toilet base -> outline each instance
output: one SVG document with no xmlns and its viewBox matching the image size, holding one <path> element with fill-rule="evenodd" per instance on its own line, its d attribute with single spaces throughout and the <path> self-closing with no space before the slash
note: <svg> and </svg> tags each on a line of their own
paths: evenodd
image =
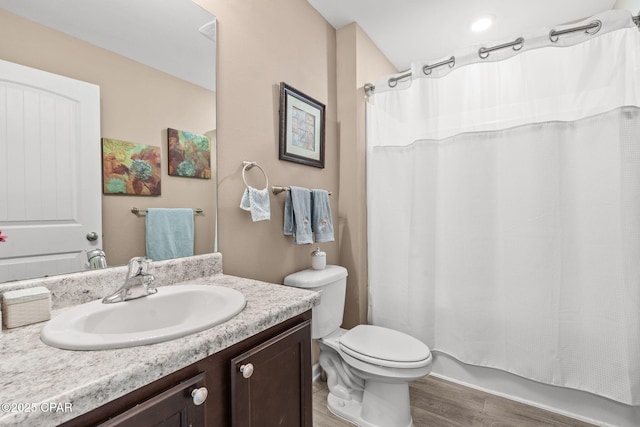
<svg viewBox="0 0 640 427">
<path fill-rule="evenodd" d="M 378 427 L 382 426 L 395 427 L 413 427 L 413 422 L 409 411 L 408 392 L 408 384 L 377 384 L 370 381 L 365 390 L 362 403 L 354 399 L 346 400 L 329 393 L 327 399 L 327 406 L 331 413 L 352 423 L 360 427 Z M 395 388 L 399 388 L 392 394 L 397 397 L 390 399 L 395 402 L 386 402 L 380 401 L 380 397 L 377 390 L 379 386 L 383 386 L 387 393 L 383 393 L 388 396 L 388 387 Z M 375 424 L 364 419 L 369 418 L 376 422 Z"/>
</svg>

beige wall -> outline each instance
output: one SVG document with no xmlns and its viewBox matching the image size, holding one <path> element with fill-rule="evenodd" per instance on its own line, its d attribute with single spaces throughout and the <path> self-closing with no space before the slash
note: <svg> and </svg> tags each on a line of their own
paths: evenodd
<svg viewBox="0 0 640 427">
<path fill-rule="evenodd" d="M 219 248 L 224 256 L 224 273 L 280 283 L 287 274 L 310 266 L 310 254 L 316 246 L 292 244 L 290 236 L 283 236 L 283 210 L 285 194 L 271 195 L 271 220 L 253 223 L 249 213 L 241 210 L 239 204 L 244 187 L 241 173 L 243 160 L 256 161 L 266 170 L 270 185 L 293 185 L 330 190 L 333 218 L 337 241 L 320 245 L 328 253 L 328 263 L 339 263 L 338 243 L 339 239 L 338 218 L 339 207 L 338 186 L 339 150 L 337 137 L 336 104 L 335 30 L 304 0 L 245 0 L 241 1 L 199 0 L 202 5 L 218 18 L 218 134 Z M 279 141 L 278 134 L 279 82 L 285 82 L 326 105 L 325 168 L 321 169 L 278 160 Z M 247 172 L 249 184 L 261 189 L 266 182 L 258 169 Z"/>
<path fill-rule="evenodd" d="M 241 173 L 243 159 L 257 161 L 267 172 L 271 185 L 296 185 L 330 190 L 336 241 L 320 245 L 328 254 L 328 262 L 343 265 L 350 271 L 344 326 L 366 322 L 366 200 L 365 195 L 364 84 L 396 71 L 360 28 L 355 23 L 336 31 L 304 0 L 226 2 L 218 0 L 201 0 L 202 5 L 218 17 L 218 137 L 219 247 L 224 256 L 225 273 L 279 283 L 289 273 L 308 267 L 313 246 L 292 244 L 291 238 L 282 234 L 284 195 L 271 195 L 272 221 L 255 223 L 238 206 L 244 186 Z M 204 133 L 215 129 L 215 114 L 212 93 L 98 48 L 1 11 L 3 40 L 1 58 L 101 85 L 102 136 L 161 146 L 166 161 L 166 127 L 173 127 Z M 213 252 L 213 222 L 211 213 L 215 211 L 215 190 L 213 181 L 168 177 L 163 159 L 163 194 L 160 198 L 103 196 L 104 246 L 112 263 L 122 263 L 132 256 L 144 253 L 144 220 L 130 213 L 130 207 L 188 206 L 205 208 L 205 215 L 196 217 L 198 253 Z M 278 126 L 279 84 L 282 80 L 326 105 L 326 137 L 325 168 L 320 169 L 278 160 Z M 256 187 L 264 186 L 262 174 L 255 169 L 248 172 L 249 183 Z M 204 121 L 187 107 L 195 104 L 206 112 Z"/>
<path fill-rule="evenodd" d="M 295 185 L 328 189 L 333 192 L 331 200 L 337 242 L 320 246 L 328 253 L 328 262 L 346 266 L 349 274 L 344 326 L 349 327 L 366 322 L 367 293 L 366 262 L 366 205 L 365 196 L 364 83 L 375 81 L 380 75 L 397 72 L 359 27 L 353 24 L 336 32 L 305 0 L 294 0 L 226 2 L 221 0 L 199 0 L 218 20 L 219 188 L 219 244 L 224 257 L 224 273 L 281 283 L 286 274 L 309 267 L 311 246 L 295 246 L 282 232 L 284 195 L 271 196 L 271 221 L 252 223 L 248 214 L 237 207 L 244 187 L 241 174 L 243 160 L 257 161 L 268 173 L 271 185 Z M 326 169 L 318 169 L 278 160 L 278 128 L 279 84 L 282 80 L 326 104 Z M 253 186 L 262 187 L 264 183 L 261 172 L 254 170 L 247 173 Z"/>
<path fill-rule="evenodd" d="M 249 213 L 238 209 L 244 186 L 241 173 L 243 160 L 256 161 L 266 170 L 270 185 L 293 185 L 330 190 L 336 242 L 319 245 L 328 253 L 328 263 L 344 265 L 349 271 L 344 327 L 366 322 L 367 306 L 364 108 L 365 104 L 364 84 L 396 71 L 359 27 L 355 23 L 336 31 L 304 0 L 246 0 L 242 1 L 196 0 L 199 4 L 215 15 L 218 21 L 217 119 L 219 250 L 224 255 L 224 273 L 278 283 L 289 273 L 310 267 L 310 253 L 316 246 L 294 244 L 282 233 L 284 194 L 271 195 L 271 221 L 252 223 Z M 7 16 L 3 11 L 0 15 L 0 34 L 6 42 L 0 46 L 1 58 L 102 85 L 102 136 L 163 146 L 162 157 L 166 159 L 166 127 L 174 127 L 204 133 L 216 128 L 215 123 L 201 122 L 183 102 L 185 98 L 196 99 L 208 118 L 216 116 L 209 97 L 189 85 L 66 36 Z M 121 262 L 144 251 L 144 220 L 130 213 L 130 207 L 179 206 L 203 207 L 206 215 L 196 218 L 196 253 L 213 252 L 213 213 L 215 209 L 215 187 L 213 182 L 167 177 L 164 163 L 163 196 L 159 198 L 103 196 L 104 244 L 111 262 Z M 321 169 L 278 160 L 279 139 L 278 134 L 279 83 L 283 81 L 326 105 L 325 168 Z M 261 188 L 265 179 L 256 168 L 247 173 L 250 185 Z M 34 54 L 35 47 L 44 48 L 49 54 Z M 125 242 L 123 251 L 113 249 L 121 246 Z"/>
<path fill-rule="evenodd" d="M 367 321 L 367 253 L 366 218 L 366 166 L 365 109 L 366 97 L 364 91 L 364 84 L 375 82 L 380 76 L 397 72 L 395 68 L 378 49 L 363 30 L 357 24 L 353 23 L 337 30 L 337 50 L 338 112 L 340 151 L 340 224 L 341 228 L 340 261 L 350 272 L 348 283 L 344 325 L 348 328 Z"/>
<path fill-rule="evenodd" d="M 103 196 L 103 245 L 110 265 L 124 264 L 130 257 L 145 255 L 144 234 L 144 217 L 137 217 L 130 212 L 131 207 L 202 207 L 206 214 L 196 217 L 196 254 L 213 252 L 216 200 L 216 180 L 200 180 L 167 176 L 167 127 L 215 136 L 215 93 L 204 89 L 61 33 L 0 10 L 0 59 L 36 68 L 99 85 L 101 93 L 101 136 L 116 139 L 162 147 L 162 196 L 148 197 L 113 195 Z"/>
<path fill-rule="evenodd" d="M 224 256 L 225 273 L 279 283 L 289 273 L 309 267 L 312 245 L 292 245 L 291 238 L 282 234 L 284 195 L 271 195 L 271 221 L 252 223 L 249 214 L 238 207 L 244 185 L 241 172 L 243 160 L 257 161 L 267 172 L 270 185 L 296 185 L 330 190 L 336 241 L 320 245 L 328 254 L 328 263 L 344 265 L 349 271 L 345 327 L 366 322 L 366 204 L 365 199 L 364 84 L 396 71 L 355 23 L 336 31 L 304 0 L 245 1 L 197 0 L 218 19 L 218 154 L 219 248 Z M 198 88 L 98 48 L 0 11 L 0 34 L 6 42 L 0 45 L 1 58 L 101 85 L 102 136 L 162 146 L 162 157 L 166 160 L 166 127 L 175 127 L 202 133 L 215 129 L 215 108 L 211 100 L 212 93 L 205 94 Z M 215 186 L 213 181 L 168 177 L 163 159 L 163 195 L 159 198 L 103 196 L 104 247 L 112 264 L 125 262 L 129 257 L 144 253 L 144 220 L 130 213 L 130 207 L 188 206 L 205 208 L 205 215 L 196 217 L 196 252 L 213 252 L 213 213 L 215 209 Z M 282 80 L 326 105 L 326 153 L 324 170 L 278 160 L 278 125 L 279 85 Z M 248 172 L 249 184 L 262 188 L 264 180 L 260 172 L 256 169 Z M 208 120 L 199 119 L 188 106 L 195 104 Z"/>
</svg>

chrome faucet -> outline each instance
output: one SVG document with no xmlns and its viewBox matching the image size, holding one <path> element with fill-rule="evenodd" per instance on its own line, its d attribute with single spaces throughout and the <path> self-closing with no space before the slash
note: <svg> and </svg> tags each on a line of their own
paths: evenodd
<svg viewBox="0 0 640 427">
<path fill-rule="evenodd" d="M 87 252 L 87 256 L 89 264 L 89 269 L 98 269 L 107 268 L 107 264 L 105 252 L 100 249 L 96 249 Z"/>
<path fill-rule="evenodd" d="M 157 289 L 151 286 L 156 278 L 147 272 L 148 267 L 151 260 L 143 257 L 135 257 L 130 260 L 128 266 L 128 273 L 124 285 L 112 294 L 103 298 L 102 303 L 113 303 L 126 301 L 143 297 L 156 293 Z"/>
</svg>

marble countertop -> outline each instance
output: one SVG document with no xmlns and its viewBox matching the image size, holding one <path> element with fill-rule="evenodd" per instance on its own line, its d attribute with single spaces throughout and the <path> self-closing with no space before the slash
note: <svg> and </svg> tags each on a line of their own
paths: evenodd
<svg viewBox="0 0 640 427">
<path fill-rule="evenodd" d="M 241 291 L 245 296 L 248 304 L 240 314 L 228 321 L 205 331 L 167 342 L 146 346 L 100 351 L 69 351 L 50 347 L 41 342 L 39 336 L 44 323 L 4 331 L 0 339 L 0 426 L 54 426 L 78 416 L 258 333 L 310 309 L 319 303 L 319 293 L 221 274 L 187 281 L 182 283 L 225 286 Z M 52 317 L 67 309 L 53 310 Z"/>
</svg>

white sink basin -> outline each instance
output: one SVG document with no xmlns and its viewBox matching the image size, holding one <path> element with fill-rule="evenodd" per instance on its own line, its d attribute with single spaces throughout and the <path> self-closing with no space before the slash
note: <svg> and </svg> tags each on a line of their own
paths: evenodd
<svg viewBox="0 0 640 427">
<path fill-rule="evenodd" d="M 207 329 L 230 319 L 242 311 L 246 303 L 244 295 L 237 290 L 213 285 L 177 285 L 171 286 L 159 287 L 156 294 L 129 301 L 107 304 L 97 301 L 79 305 L 52 318 L 44 327 L 41 333 L 41 339 L 44 343 L 57 348 L 73 350 L 99 350 L 129 347 L 157 343 L 174 339 Z"/>
</svg>

